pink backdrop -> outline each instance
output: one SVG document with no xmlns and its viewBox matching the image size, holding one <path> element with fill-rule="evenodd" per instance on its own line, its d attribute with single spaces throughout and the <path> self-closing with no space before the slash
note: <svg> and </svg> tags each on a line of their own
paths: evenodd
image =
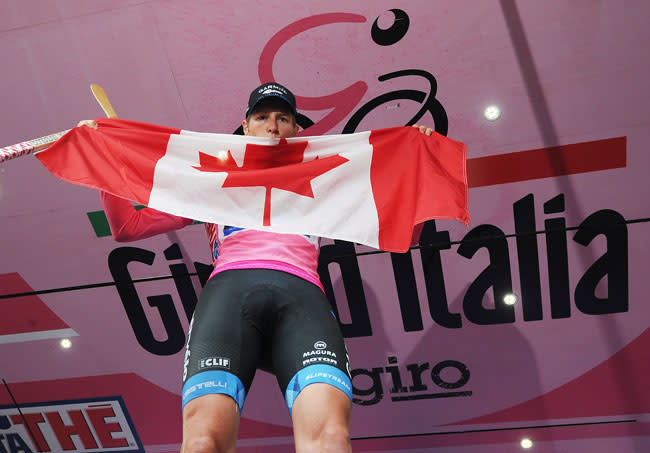
<svg viewBox="0 0 650 453">
<path fill-rule="evenodd" d="M 309 135 L 403 125 L 414 118 L 468 145 L 471 225 L 437 222 L 437 232 L 450 232 L 448 248 L 413 250 L 409 257 L 377 254 L 340 258 L 356 246 L 327 243 L 324 262 L 352 358 L 355 392 L 352 425 L 354 451 L 520 452 L 519 440 L 529 436 L 539 451 L 638 452 L 650 447 L 649 322 L 647 265 L 650 261 L 648 180 L 650 128 L 647 95 L 650 64 L 644 44 L 650 41 L 650 7 L 646 1 L 604 2 L 566 1 L 375 1 L 283 2 L 281 7 L 250 0 L 231 3 L 202 0 L 56 0 L 30 0 L 0 5 L 0 59 L 4 67 L 0 96 L 0 146 L 70 128 L 81 119 L 102 116 L 88 88 L 91 83 L 103 85 L 120 117 L 199 131 L 233 132 L 240 124 L 249 90 L 270 77 L 290 87 L 298 97 L 298 109 L 313 123 Z M 1 299 L 0 348 L 4 385 L 0 392 L 0 440 L 8 450 L 22 441 L 35 448 L 14 409 L 9 388 L 25 414 L 59 413 L 66 424 L 76 410 L 90 426 L 93 403 L 116 414 L 106 419 L 114 438 L 131 439 L 113 447 L 93 424 L 94 448 L 74 439 L 77 451 L 177 451 L 180 443 L 180 380 L 187 319 L 183 307 L 201 287 L 196 277 L 190 286 L 170 280 L 136 283 L 131 294 L 112 285 Z M 127 245 L 155 254 L 151 265 L 127 261 L 136 255 L 95 230 L 87 214 L 102 210 L 97 193 L 56 180 L 34 158 L 24 157 L 0 165 L 0 295 L 114 282 L 113 273 L 128 272 L 132 279 L 174 274 L 182 264 L 195 273 L 195 262 L 209 262 L 208 246 L 201 225 Z M 242 451 L 285 451 L 291 443 L 290 420 L 273 377 L 260 371 L 245 406 L 239 444 Z M 53 451 L 59 448 L 56 425 L 46 417 L 37 426 Z M 147 296 L 170 294 L 167 314 L 148 304 Z M 514 308 L 505 306 L 498 295 L 510 286 L 520 299 Z M 481 114 L 488 104 L 500 105 L 502 118 L 490 123 Z M 142 322 L 133 326 L 124 307 L 142 307 Z M 61 337 L 71 338 L 71 349 L 60 349 Z M 430 228 L 428 242 L 445 241 Z M 507 239 L 487 239 L 493 233 L 506 233 Z M 176 256 L 162 253 L 176 243 Z M 547 170 L 539 162 L 553 156 Z"/>
</svg>

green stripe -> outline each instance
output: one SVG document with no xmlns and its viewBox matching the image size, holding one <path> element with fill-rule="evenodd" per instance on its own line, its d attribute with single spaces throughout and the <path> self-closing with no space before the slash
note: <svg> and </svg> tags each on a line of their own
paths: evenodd
<svg viewBox="0 0 650 453">
<path fill-rule="evenodd" d="M 88 212 L 87 215 L 93 229 L 97 237 L 111 236 L 110 228 L 105 214 L 103 210 L 98 211 Z"/>
</svg>

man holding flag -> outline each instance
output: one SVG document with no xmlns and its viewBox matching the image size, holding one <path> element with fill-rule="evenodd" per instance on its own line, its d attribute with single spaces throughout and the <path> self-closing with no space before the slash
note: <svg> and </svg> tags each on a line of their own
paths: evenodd
<svg viewBox="0 0 650 453">
<path fill-rule="evenodd" d="M 242 127 L 253 143 L 245 145 L 245 153 L 238 157 L 234 147 L 222 153 L 199 152 L 198 165 L 191 166 L 197 176 L 211 173 L 221 175 L 222 188 L 266 186 L 263 220 L 258 229 L 248 227 L 246 220 L 234 221 L 232 226 L 207 222 L 206 226 L 215 267 L 199 298 L 189 329 L 183 372 L 183 452 L 235 452 L 240 414 L 256 370 L 260 368 L 275 373 L 291 415 L 297 452 L 314 451 L 351 452 L 349 425 L 352 394 L 349 358 L 337 321 L 332 312 L 317 273 L 320 238 L 311 230 L 289 226 L 273 227 L 285 213 L 271 209 L 271 191 L 278 199 L 285 192 L 302 197 L 318 198 L 318 186 L 311 182 L 318 176 L 344 166 L 353 158 L 338 150 L 332 156 L 308 158 L 305 142 L 290 139 L 298 134 L 295 96 L 279 83 L 265 83 L 251 93 Z M 182 228 L 193 222 L 187 216 L 170 214 L 148 207 L 137 212 L 129 201 L 102 190 L 101 197 L 115 240 L 131 241 Z M 466 221 L 467 184 L 464 169 L 464 145 L 449 141 L 462 155 L 462 168 L 457 178 L 461 182 L 454 188 L 463 207 L 437 212 L 422 211 L 420 198 L 411 203 L 397 194 L 397 203 L 410 206 L 410 217 L 404 227 L 382 226 L 382 214 L 378 213 L 380 231 L 366 243 L 378 241 L 380 249 L 398 251 L 418 236 L 412 225 L 431 218 L 450 217 Z M 89 182 L 85 176 L 72 181 L 129 197 L 109 184 Z M 399 245 L 382 246 L 382 231 L 398 231 Z M 156 206 L 153 187 L 163 179 L 155 173 L 146 204 Z M 235 195 L 232 210 L 239 210 L 247 199 L 245 195 Z M 372 188 L 377 211 L 388 202 L 381 202 L 374 184 Z M 46 152 L 38 156 L 53 173 L 63 177 L 47 163 Z M 425 136 L 432 136 L 431 128 L 414 125 Z M 265 146 L 267 142 L 253 137 L 273 138 L 276 146 Z M 98 128 L 96 121 L 81 121 L 80 125 Z M 264 172 L 269 169 L 287 171 L 276 176 Z M 174 139 L 170 137 L 165 156 L 170 155 Z M 168 211 L 182 215 L 185 211 L 172 208 Z M 100 148 L 99 139 L 91 144 Z M 118 172 L 129 175 L 121 167 Z M 135 194 L 131 199 L 141 202 Z"/>
</svg>

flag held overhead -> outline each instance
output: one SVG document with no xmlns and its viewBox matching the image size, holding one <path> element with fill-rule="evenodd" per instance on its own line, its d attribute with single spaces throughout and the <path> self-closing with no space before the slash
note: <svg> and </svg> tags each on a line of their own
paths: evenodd
<svg viewBox="0 0 650 453">
<path fill-rule="evenodd" d="M 392 252 L 408 251 L 414 226 L 430 219 L 454 219 L 467 224 L 469 220 L 465 145 L 437 134 L 427 137 L 412 127 L 399 127 L 352 134 L 278 139 L 192 132 L 126 120 L 98 119 L 98 131 L 85 127 L 77 127 L 37 157 L 54 175 L 68 182 L 102 190 L 171 214 L 206 222 L 285 233 L 308 234 L 351 241 Z"/>
</svg>

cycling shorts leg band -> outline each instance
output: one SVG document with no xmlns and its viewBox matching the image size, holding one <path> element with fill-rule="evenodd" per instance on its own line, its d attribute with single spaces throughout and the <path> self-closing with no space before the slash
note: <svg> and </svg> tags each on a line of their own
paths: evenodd
<svg viewBox="0 0 650 453">
<path fill-rule="evenodd" d="M 314 383 L 323 383 L 328 384 L 342 391 L 352 400 L 352 386 L 351 381 L 348 375 L 335 366 L 320 364 L 318 365 L 311 365 L 298 371 L 290 381 L 285 393 L 285 400 L 291 414 L 295 400 L 301 391 L 307 386 Z"/>
<path fill-rule="evenodd" d="M 184 408 L 188 402 L 200 396 L 212 394 L 224 394 L 233 398 L 238 405 L 241 414 L 246 395 L 246 391 L 240 379 L 230 372 L 219 370 L 211 370 L 197 373 L 191 377 L 184 383 L 182 391 L 182 407 Z"/>
</svg>

